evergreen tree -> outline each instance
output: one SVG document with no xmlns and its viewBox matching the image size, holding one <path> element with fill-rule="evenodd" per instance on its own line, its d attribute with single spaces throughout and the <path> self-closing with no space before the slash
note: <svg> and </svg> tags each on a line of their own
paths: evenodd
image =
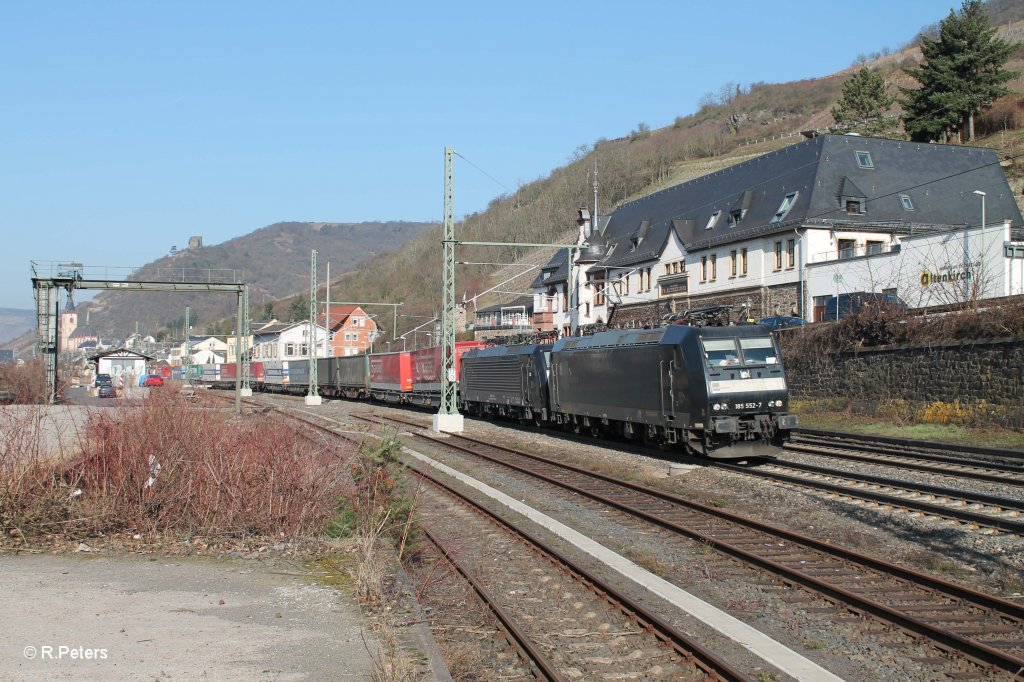
<svg viewBox="0 0 1024 682">
<path fill-rule="evenodd" d="M 262 315 L 264 319 L 269 320 L 274 317 L 273 304 L 269 302 L 266 302 L 263 308 Z"/>
<path fill-rule="evenodd" d="M 935 141 L 953 133 L 960 137 L 965 130 L 968 140 L 973 140 L 974 115 L 992 104 L 994 100 L 1008 93 L 1006 83 L 1019 75 L 1003 68 L 1014 48 L 1008 41 L 997 39 L 981 0 L 964 0 L 960 13 L 953 12 L 940 23 L 938 41 L 922 36 L 921 49 L 926 61 L 918 68 L 905 70 L 907 74 L 918 80 L 921 85 L 919 89 L 899 88 L 907 99 L 901 100 L 904 111 L 904 126 L 911 139 L 918 141 Z"/>
<path fill-rule="evenodd" d="M 831 112 L 836 121 L 838 130 L 845 132 L 855 132 L 868 135 L 884 137 L 891 136 L 896 130 L 896 120 L 885 113 L 895 100 L 894 96 L 889 93 L 883 77 L 875 70 L 865 67 L 844 83 L 841 97 Z"/>
<path fill-rule="evenodd" d="M 302 296 L 300 296 L 293 300 L 288 309 L 292 321 L 298 321 L 308 319 L 309 315 L 309 301 Z"/>
</svg>

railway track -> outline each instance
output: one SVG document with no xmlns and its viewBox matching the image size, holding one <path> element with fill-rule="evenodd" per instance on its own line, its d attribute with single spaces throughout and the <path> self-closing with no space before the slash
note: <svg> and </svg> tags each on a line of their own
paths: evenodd
<svg viewBox="0 0 1024 682">
<path fill-rule="evenodd" d="M 802 586 L 858 613 L 866 614 L 933 642 L 940 650 L 951 652 L 1012 677 L 1024 674 L 1024 605 L 1003 599 L 805 536 L 655 490 L 554 461 L 543 456 L 452 434 L 441 440 L 412 430 L 412 435 L 498 464 L 624 512 L 633 517 L 711 547 L 728 556 L 777 575 L 789 583 Z M 418 428 L 429 428 L 420 422 L 388 416 L 384 420 Z"/>
<path fill-rule="evenodd" d="M 500 623 L 503 631 L 535 678 L 555 682 L 579 679 L 581 659 L 595 661 L 601 668 L 590 673 L 626 679 L 641 675 L 650 680 L 717 680 L 727 682 L 749 682 L 750 678 L 666 620 L 537 536 L 490 510 L 427 469 L 414 467 L 416 475 L 486 519 L 491 524 L 515 535 L 528 550 L 543 557 L 545 563 L 554 564 L 590 595 L 591 610 L 612 608 L 630 619 L 632 626 L 628 631 L 605 632 L 601 630 L 583 633 L 587 640 L 566 648 L 557 662 L 538 641 L 538 634 L 563 631 L 573 623 L 579 625 L 577 614 L 566 612 L 560 603 L 539 612 L 535 606 L 529 614 L 518 613 L 498 596 L 499 592 L 509 592 L 507 584 L 502 583 L 501 590 L 488 590 L 485 581 L 462 559 L 468 552 L 466 542 L 468 538 L 482 538 L 489 548 L 493 542 L 488 531 L 466 533 L 466 519 L 449 505 L 445 513 L 436 515 L 424 527 L 425 535 L 438 551 L 465 579 L 485 607 Z M 337 433 L 336 429 L 313 420 L 305 411 L 275 405 L 277 410 L 330 436 L 356 441 L 351 435 Z M 450 534 L 460 538 L 460 546 L 455 550 L 432 526 L 456 521 L 457 529 Z M 509 591 L 521 595 L 528 590 L 539 568 L 518 575 L 518 588 Z M 512 560 L 507 550 L 501 557 L 507 571 L 522 567 L 521 559 Z M 594 649 L 603 646 L 611 650 L 608 656 L 595 655 Z M 651 655 L 651 647 L 668 650 L 668 655 Z M 546 602 L 544 597 L 516 601 Z M 647 649 L 646 656 L 636 657 L 634 652 Z M 623 637 L 632 637 L 624 652 Z M 574 650 L 587 653 L 581 656 L 568 655 Z M 503 580 L 517 580 L 515 575 L 505 575 Z M 644 670 L 635 669 L 641 663 Z"/>
<path fill-rule="evenodd" d="M 793 440 L 797 442 L 824 444 L 842 447 L 849 450 L 857 450 L 878 453 L 900 454 L 925 458 L 946 458 L 962 461 L 1024 465 L 1024 452 L 1020 451 L 967 445 L 960 445 L 876 436 L 810 429 L 800 429 L 793 433 Z"/>
<path fill-rule="evenodd" d="M 971 459 L 969 453 L 954 454 L 922 451 L 903 447 L 899 448 L 884 444 L 875 445 L 859 442 L 849 442 L 844 439 L 797 434 L 791 442 L 785 446 L 786 451 L 813 455 L 852 462 L 881 465 L 889 467 L 969 480 L 982 481 L 1024 488 L 1024 459 L 1019 463 L 1012 462 L 1012 458 L 1004 462 L 981 459 Z"/>
<path fill-rule="evenodd" d="M 948 519 L 973 526 L 1024 536 L 1024 502 L 1010 498 L 862 473 L 857 473 L 797 462 L 772 460 L 753 467 L 717 462 L 713 466 L 739 473 L 867 501 L 894 509 L 917 512 Z"/>
</svg>

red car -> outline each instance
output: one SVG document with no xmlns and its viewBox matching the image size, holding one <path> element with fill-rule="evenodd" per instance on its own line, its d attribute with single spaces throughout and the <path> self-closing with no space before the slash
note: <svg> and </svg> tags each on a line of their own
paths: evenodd
<svg viewBox="0 0 1024 682">
<path fill-rule="evenodd" d="M 144 382 L 144 386 L 163 386 L 165 382 L 163 378 L 157 375 L 150 375 L 145 378 Z"/>
</svg>

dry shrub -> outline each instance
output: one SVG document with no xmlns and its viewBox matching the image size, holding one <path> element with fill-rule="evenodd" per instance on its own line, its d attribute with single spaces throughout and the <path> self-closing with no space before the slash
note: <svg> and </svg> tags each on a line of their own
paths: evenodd
<svg viewBox="0 0 1024 682">
<path fill-rule="evenodd" d="M 13 530 L 23 535 L 68 533 L 77 537 L 124 531 L 171 532 L 208 536 L 283 535 L 318 534 L 337 509 L 338 500 L 351 494 L 352 486 L 348 468 L 351 453 L 303 439 L 293 426 L 265 419 L 233 418 L 222 411 L 190 408 L 176 393 L 155 391 L 140 407 L 124 407 L 114 414 L 92 417 L 83 455 L 70 465 L 34 461 L 8 462 L 0 471 L 0 513 L 6 534 Z"/>
<path fill-rule="evenodd" d="M 894 310 L 869 307 L 842 319 L 838 324 L 825 322 L 807 326 L 780 336 L 787 362 L 794 367 L 808 365 L 826 355 L 866 348 L 896 344 L 932 344 L 944 342 L 1024 336 L 1024 301 L 984 308 L 969 306 L 940 315 L 920 316 L 907 316 Z"/>
<path fill-rule="evenodd" d="M 42 362 L 39 358 L 32 358 L 22 364 L 10 363 L 0 364 L 0 391 L 9 391 L 12 395 L 15 404 L 41 404 L 47 402 L 47 394 L 44 368 Z"/>
<path fill-rule="evenodd" d="M 378 440 L 366 442 L 351 463 L 351 476 L 355 486 L 352 494 L 343 499 L 336 515 L 327 526 L 327 534 L 334 536 L 348 536 L 356 538 L 360 560 L 354 573 L 357 590 L 363 598 L 376 599 L 383 593 L 391 557 L 381 554 L 381 543 L 390 541 L 397 547 L 398 559 L 402 559 L 407 550 L 419 542 L 419 532 L 414 520 L 418 488 L 410 488 L 404 474 L 404 466 L 396 460 L 402 447 L 394 430 L 386 428 Z"/>
<path fill-rule="evenodd" d="M 54 435 L 46 432 L 57 429 L 53 422 L 47 419 L 49 413 L 43 405 L 18 405 L 0 408 L 0 527 L 4 535 L 25 535 L 37 521 L 43 520 L 57 528 L 69 518 L 68 509 L 73 491 L 61 477 L 63 454 L 54 449 Z M 68 441 L 81 442 L 79 438 L 73 439 L 69 437 Z"/>
<path fill-rule="evenodd" d="M 997 100 L 986 110 L 975 119 L 975 133 L 980 136 L 989 135 L 1008 130 L 1015 130 L 1024 125 L 1024 102 L 1018 94 L 1010 94 Z"/>
</svg>

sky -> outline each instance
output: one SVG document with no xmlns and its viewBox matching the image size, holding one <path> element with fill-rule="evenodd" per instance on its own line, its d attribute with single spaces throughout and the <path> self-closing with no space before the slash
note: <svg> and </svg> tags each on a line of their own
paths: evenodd
<svg viewBox="0 0 1024 682">
<path fill-rule="evenodd" d="M 192 234 L 213 245 L 279 221 L 440 220 L 443 213 L 444 147 L 456 148 L 454 205 L 457 217 L 484 209 L 489 201 L 566 163 L 576 147 L 629 134 L 641 121 L 656 129 L 694 111 L 701 96 L 725 83 L 781 82 L 825 75 L 851 65 L 858 54 L 900 46 L 961 3 L 950 0 L 862 0 L 838 13 L 818 0 L 703 2 L 665 1 L 369 2 L 139 2 L 51 0 L 47 2 L 6 2 L 0 9 L 0 226 L 5 244 L 0 257 L 0 307 L 33 308 L 30 261 L 77 261 L 92 266 L 140 266 L 185 245 Z"/>
</svg>

